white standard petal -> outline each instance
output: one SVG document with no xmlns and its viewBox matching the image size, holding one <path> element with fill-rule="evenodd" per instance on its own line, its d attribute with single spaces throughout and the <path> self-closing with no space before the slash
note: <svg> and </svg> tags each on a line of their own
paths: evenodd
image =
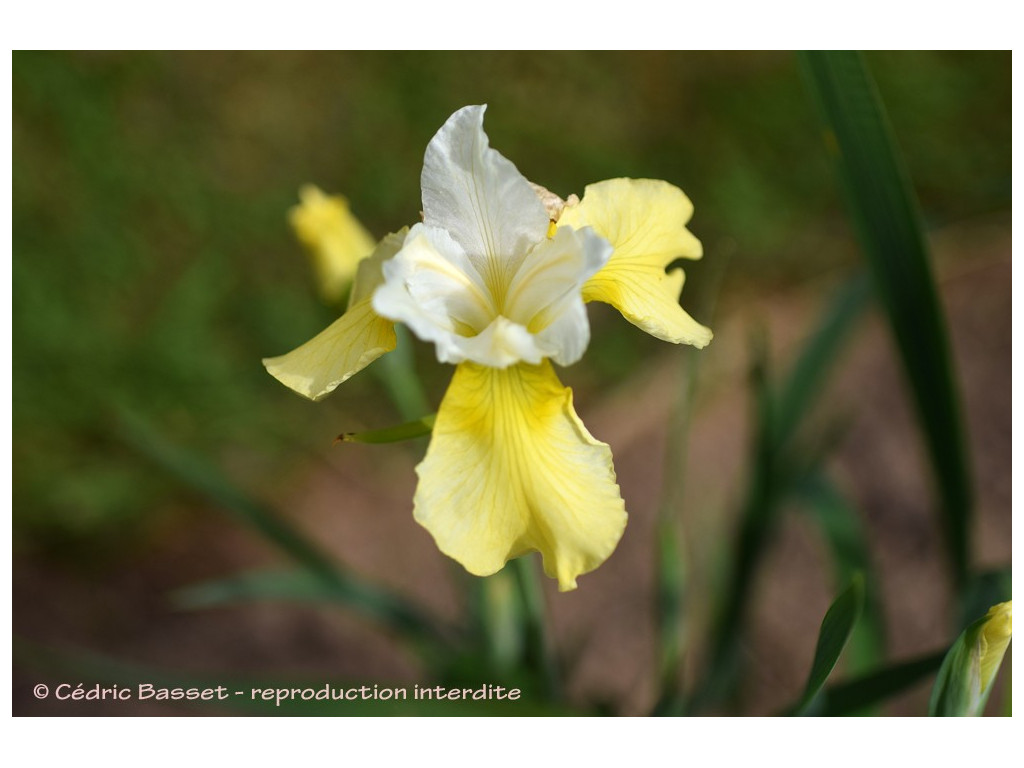
<svg viewBox="0 0 1024 768">
<path fill-rule="evenodd" d="M 474 267 L 459 244 L 444 230 L 417 224 L 409 231 L 402 249 L 382 266 L 384 281 L 373 294 L 373 309 L 383 317 L 406 323 L 420 339 L 436 343 L 439 362 L 458 363 L 466 359 L 457 342 L 462 337 L 473 336 L 486 329 L 496 314 L 491 297 Z"/>
<path fill-rule="evenodd" d="M 463 248 L 494 295 L 503 294 L 520 262 L 532 246 L 545 238 L 549 224 L 548 213 L 527 180 L 510 161 L 491 148 L 483 128 L 484 106 L 467 106 L 454 113 L 432 139 L 426 150 L 421 180 L 424 223 L 448 231 Z"/>
<path fill-rule="evenodd" d="M 498 316 L 482 333 L 472 337 L 456 338 L 455 343 L 462 355 L 463 359 L 493 368 L 506 368 L 521 362 L 525 362 L 535 365 L 539 364 L 549 354 L 539 346 L 537 337 L 529 332 L 527 328 L 502 316 Z"/>
<path fill-rule="evenodd" d="M 505 299 L 503 313 L 513 321 L 526 327 L 536 338 L 536 343 L 546 357 L 550 357 L 560 365 L 570 365 L 581 358 L 589 342 L 589 323 L 582 295 L 582 286 L 606 264 L 612 252 L 612 246 L 588 227 L 578 230 L 563 226 L 558 230 L 554 238 L 542 241 L 528 254 L 514 276 Z"/>
</svg>

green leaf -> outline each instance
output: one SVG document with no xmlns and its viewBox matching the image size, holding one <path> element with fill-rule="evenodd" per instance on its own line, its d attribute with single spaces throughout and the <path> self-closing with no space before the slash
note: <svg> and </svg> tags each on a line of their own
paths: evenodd
<svg viewBox="0 0 1024 768">
<path fill-rule="evenodd" d="M 837 583 L 848 583 L 858 572 L 864 575 L 864 611 L 850 638 L 848 653 L 849 669 L 854 672 L 861 672 L 874 666 L 882 656 L 884 649 L 884 616 L 878 596 L 880 592 L 866 538 L 856 511 L 826 476 L 816 470 L 803 479 L 797 490 L 804 503 L 803 507 L 820 528 L 830 550 Z"/>
<path fill-rule="evenodd" d="M 237 595 L 248 589 L 250 595 L 257 589 L 284 592 L 296 589 L 296 580 L 312 579 L 321 583 L 322 589 L 347 602 L 352 607 L 411 637 L 433 644 L 446 642 L 451 635 L 418 609 L 398 597 L 365 583 L 344 569 L 294 528 L 279 514 L 248 496 L 219 474 L 211 464 L 175 445 L 137 415 L 122 411 L 119 420 L 122 433 L 127 441 L 178 480 L 234 515 L 236 519 L 255 530 L 299 564 L 305 573 L 292 577 L 293 582 L 270 588 L 271 576 L 245 576 L 222 583 L 219 589 L 222 594 L 233 589 Z M 206 594 L 216 594 L 216 590 L 208 585 Z"/>
<path fill-rule="evenodd" d="M 990 570 L 979 573 L 973 575 L 961 597 L 960 614 L 957 628 L 966 628 L 980 615 L 984 614 L 992 605 L 1008 601 L 1012 598 L 1012 569 L 1008 567 L 1002 569 Z"/>
<path fill-rule="evenodd" d="M 203 609 L 239 603 L 258 601 L 332 602 L 338 598 L 335 588 L 328 582 L 305 570 L 243 572 L 231 577 L 198 583 L 177 590 L 170 595 L 177 606 L 184 609 Z"/>
<path fill-rule="evenodd" d="M 858 574 L 852 580 L 850 584 L 836 599 L 827 612 L 822 622 L 814 658 L 803 695 L 793 710 L 793 714 L 798 715 L 805 713 L 833 670 L 856 622 L 863 606 L 863 578 Z"/>
<path fill-rule="evenodd" d="M 353 433 L 344 433 L 338 436 L 335 442 L 343 442 L 373 444 L 382 444 L 403 441 L 420 437 L 430 434 L 436 419 L 436 414 L 431 414 L 419 419 L 399 425 L 383 429 Z"/>
<path fill-rule="evenodd" d="M 778 456 L 773 438 L 773 398 L 769 383 L 767 343 L 762 334 L 752 338 L 750 375 L 753 417 L 751 471 L 740 516 L 738 536 L 723 599 L 717 609 L 712 628 L 710 645 L 712 653 L 703 678 L 687 705 L 689 711 L 698 711 L 723 699 L 734 686 L 740 662 L 739 653 L 743 625 L 751 595 L 754 576 L 778 523 L 780 508 L 780 496 L 785 483 L 780 477 Z"/>
<path fill-rule="evenodd" d="M 1009 641 L 1010 623 L 1009 603 L 1003 603 L 992 607 L 987 614 L 967 627 L 954 643 L 944 659 L 935 682 L 929 704 L 929 716 L 977 716 L 982 714 Z"/>
<path fill-rule="evenodd" d="M 826 128 L 826 143 L 835 158 L 842 179 L 846 200 L 880 301 L 885 310 L 913 396 L 942 503 L 947 544 L 956 583 L 960 587 L 967 581 L 972 490 L 957 390 L 953 376 L 947 332 L 930 266 L 915 196 L 892 132 L 879 94 L 861 56 L 855 52 L 812 52 L 801 54 L 808 84 L 818 103 Z"/>
<path fill-rule="evenodd" d="M 940 652 L 925 657 L 897 663 L 858 678 L 825 688 L 815 702 L 814 713 L 820 716 L 845 716 L 864 711 L 911 687 L 935 672 L 941 665 L 944 655 Z"/>
<path fill-rule="evenodd" d="M 736 678 L 740 635 L 755 573 L 768 543 L 778 525 L 783 501 L 796 490 L 801 477 L 820 463 L 820 457 L 824 452 L 820 440 L 809 448 L 795 444 L 793 438 L 823 385 L 843 346 L 870 299 L 869 286 L 863 278 L 856 277 L 846 282 L 823 315 L 816 330 L 807 342 L 780 391 L 774 391 L 768 372 L 767 344 L 763 338 L 755 337 L 752 347 L 751 385 L 755 426 L 751 441 L 753 449 L 750 478 L 740 518 L 740 531 L 726 592 L 712 631 L 713 654 L 704 677 L 689 705 L 699 709 L 719 700 L 728 693 Z"/>
<path fill-rule="evenodd" d="M 204 609 L 239 603 L 259 601 L 320 602 L 336 603 L 351 608 L 391 629 L 406 635 L 432 637 L 434 632 L 425 628 L 425 618 L 401 599 L 378 587 L 340 573 L 335 578 L 327 579 L 308 570 L 265 570 L 239 574 L 231 577 L 194 584 L 174 592 L 171 597 L 181 608 Z"/>
<path fill-rule="evenodd" d="M 739 537 L 725 597 L 714 625 L 712 639 L 713 654 L 704 677 L 691 702 L 691 706 L 700 708 L 722 698 L 732 686 L 737 672 L 740 634 L 755 572 L 769 540 L 777 526 L 782 501 L 794 491 L 795 485 L 806 471 L 805 466 L 819 464 L 820 446 L 810 449 L 795 445 L 793 439 L 857 321 L 871 298 L 868 282 L 861 277 L 854 277 L 846 282 L 823 315 L 815 331 L 806 343 L 780 391 L 775 392 L 769 379 L 767 345 L 763 338 L 755 337 L 752 346 L 751 384 L 755 427 L 751 441 L 753 449 L 751 474 L 741 515 Z M 814 456 L 809 463 L 804 454 Z"/>
<path fill-rule="evenodd" d="M 657 580 L 656 584 L 659 660 L 658 678 L 660 694 L 651 714 L 657 716 L 671 716 L 683 714 L 685 710 L 685 699 L 680 679 L 683 666 L 685 634 L 686 559 L 676 528 L 672 519 L 661 519 L 657 528 Z"/>
<path fill-rule="evenodd" d="M 854 327 L 871 300 L 870 283 L 862 276 L 857 276 L 845 282 L 836 295 L 828 304 L 815 332 L 804 345 L 798 358 L 778 394 L 774 417 L 774 438 L 779 445 L 787 443 L 812 405 L 815 399 L 824 389 L 824 383 L 828 374 Z"/>
<path fill-rule="evenodd" d="M 664 477 L 657 519 L 657 555 L 655 577 L 655 614 L 657 637 L 657 684 L 659 693 L 651 714 L 658 716 L 676 716 L 685 714 L 688 699 L 683 684 L 684 663 L 688 638 L 688 610 L 689 568 L 682 511 L 685 496 L 687 459 L 699 371 L 705 357 L 693 347 L 688 347 L 677 359 L 680 383 L 670 417 L 668 438 L 664 456 Z M 701 306 L 695 307 L 698 316 L 713 320 L 720 289 L 729 262 L 728 251 L 723 249 L 715 254 L 714 265 Z"/>
</svg>

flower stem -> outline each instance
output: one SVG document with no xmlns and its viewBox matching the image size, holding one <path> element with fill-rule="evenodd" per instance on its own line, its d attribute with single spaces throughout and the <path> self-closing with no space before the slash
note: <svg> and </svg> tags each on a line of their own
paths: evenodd
<svg viewBox="0 0 1024 768">
<path fill-rule="evenodd" d="M 548 698 L 553 701 L 558 700 L 561 694 L 561 686 L 558 665 L 548 638 L 545 621 L 545 604 L 542 587 L 537 568 L 536 557 L 519 557 L 511 563 L 515 571 L 524 609 L 526 625 L 526 642 L 527 662 L 539 671 L 545 686 Z"/>
<path fill-rule="evenodd" d="M 370 367 L 384 387 L 403 419 L 413 421 L 431 412 L 429 402 L 416 371 L 411 336 L 404 326 L 396 324 L 397 345 L 395 350 L 381 358 L 376 365 Z"/>
</svg>

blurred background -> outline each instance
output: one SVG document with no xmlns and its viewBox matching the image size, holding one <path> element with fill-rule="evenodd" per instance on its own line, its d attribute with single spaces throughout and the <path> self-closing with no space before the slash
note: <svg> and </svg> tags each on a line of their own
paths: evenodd
<svg viewBox="0 0 1024 768">
<path fill-rule="evenodd" d="M 658 519 L 678 523 L 686 575 L 684 687 L 711 662 L 715 603 L 729 577 L 752 461 L 751 369 L 773 378 L 787 371 L 842 287 L 864 270 L 817 114 L 794 56 L 780 53 L 388 53 L 15 53 L 13 57 L 13 473 L 15 714 L 220 714 L 214 707 L 37 701 L 30 694 L 35 682 L 157 676 L 168 680 L 345 681 L 408 685 L 438 680 L 439 670 L 392 628 L 342 601 L 197 599 L 187 588 L 252 570 L 288 566 L 287 548 L 253 521 L 249 504 L 268 509 L 362 583 L 376 584 L 443 625 L 464 625 L 480 586 L 442 556 L 410 514 L 421 443 L 331 446 L 339 432 L 386 427 L 402 420 L 378 378 L 362 372 L 321 403 L 308 403 L 267 376 L 259 359 L 291 350 L 335 317 L 318 299 L 312 271 L 286 220 L 303 183 L 348 196 L 354 212 L 377 237 L 419 219 L 419 171 L 426 143 L 452 111 L 485 102 L 490 142 L 532 180 L 564 196 L 618 175 L 665 179 L 683 188 L 696 205 L 690 228 L 704 243 L 705 259 L 688 267 L 682 305 L 717 334 L 708 349 L 697 354 L 653 340 L 602 306 L 592 306 L 593 341 L 583 361 L 560 372 L 589 431 L 611 446 L 631 522 L 615 555 L 568 595 L 543 584 L 548 650 L 559 662 L 558 696 L 531 697 L 511 715 L 554 702 L 570 711 L 642 714 L 659 700 Z M 970 548 L 977 569 L 1006 569 L 1010 562 L 1011 59 L 1009 53 L 869 53 L 867 57 L 920 199 L 951 343 L 975 489 Z M 927 457 L 884 316 L 872 305 L 859 317 L 806 417 L 823 437 L 815 452 L 857 520 L 877 583 L 883 659 L 907 659 L 950 646 L 956 609 Z M 738 683 L 711 711 L 768 715 L 787 705 L 802 689 L 822 616 L 837 591 L 827 538 L 800 510 L 784 508 L 765 537 L 743 619 Z M 426 344 L 414 344 L 415 365 L 434 409 L 451 375 Z M 488 666 L 470 654 L 458 678 L 496 683 L 517 679 L 516 663 Z M 888 714 L 922 714 L 929 686 L 919 684 L 890 703 Z"/>
</svg>

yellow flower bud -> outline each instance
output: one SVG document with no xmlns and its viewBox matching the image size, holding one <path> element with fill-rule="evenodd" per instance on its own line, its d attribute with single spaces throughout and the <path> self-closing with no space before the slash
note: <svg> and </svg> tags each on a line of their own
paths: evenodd
<svg viewBox="0 0 1024 768">
<path fill-rule="evenodd" d="M 943 716 L 976 716 L 982 713 L 1012 634 L 1012 601 L 994 605 L 987 614 L 970 625 L 955 642 L 944 660 L 936 679 L 929 707 L 929 714 Z"/>
<path fill-rule="evenodd" d="M 311 255 L 319 292 L 325 301 L 334 305 L 342 305 L 355 275 L 359 262 L 373 251 L 376 242 L 350 210 L 348 201 L 343 196 L 325 194 L 314 185 L 306 185 L 299 191 L 300 203 L 289 211 L 289 220 L 298 238 Z"/>
<path fill-rule="evenodd" d="M 1012 600 L 993 606 L 987 613 L 980 631 L 977 643 L 977 652 L 979 661 L 981 686 L 982 690 L 988 689 L 1000 665 L 1012 635 Z"/>
</svg>

